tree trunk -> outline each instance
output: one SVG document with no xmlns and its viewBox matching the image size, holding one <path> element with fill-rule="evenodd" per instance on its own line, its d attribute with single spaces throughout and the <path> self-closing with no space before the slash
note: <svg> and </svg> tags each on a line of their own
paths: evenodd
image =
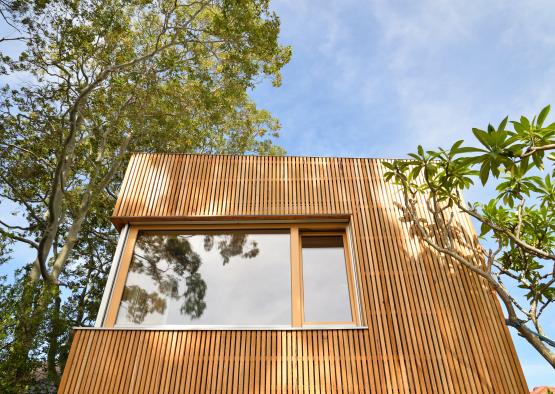
<svg viewBox="0 0 555 394">
<path fill-rule="evenodd" d="M 57 387 L 59 383 L 60 377 L 59 371 L 57 367 L 59 367 L 57 357 L 59 353 L 59 346 L 58 344 L 59 338 L 63 331 L 62 323 L 60 316 L 61 299 L 59 295 L 56 295 L 51 315 L 51 326 L 48 335 L 47 371 L 49 381 Z"/>
<path fill-rule="evenodd" d="M 523 324 L 520 321 L 507 319 L 507 325 L 514 327 L 518 331 L 519 335 L 529 342 L 541 355 L 555 370 L 555 353 L 551 352 L 549 348 L 545 345 L 537 335 L 532 332 Z"/>
<path fill-rule="evenodd" d="M 11 348 L 5 364 L 11 366 L 8 378 L 13 386 L 23 388 L 27 384 L 33 380 L 33 373 L 36 367 L 29 358 L 29 353 L 33 349 L 36 337 L 41 325 L 46 317 L 46 313 L 49 305 L 52 299 L 53 289 L 57 290 L 57 286 L 47 285 L 42 281 L 40 285 L 36 282 L 32 281 L 28 275 L 24 281 L 22 295 L 19 301 L 19 309 L 17 313 L 17 324 L 14 331 L 14 336 Z"/>
</svg>

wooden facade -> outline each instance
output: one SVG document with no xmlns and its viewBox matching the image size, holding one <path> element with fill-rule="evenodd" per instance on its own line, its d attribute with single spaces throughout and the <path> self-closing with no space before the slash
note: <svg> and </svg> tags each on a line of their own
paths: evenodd
<svg viewBox="0 0 555 394">
<path fill-rule="evenodd" d="M 151 223 L 229 223 L 308 220 L 321 221 L 342 219 L 348 221 L 362 318 L 361 327 L 346 329 L 324 329 L 166 330 L 98 328 L 94 329 L 77 329 L 60 387 L 62 393 L 91 392 L 282 393 L 528 393 L 524 376 L 498 302 L 489 288 L 475 276 L 423 246 L 399 219 L 398 196 L 394 188 L 383 180 L 384 167 L 378 159 L 180 155 L 164 154 L 137 154 L 132 157 L 113 214 L 115 226 Z M 459 215 L 457 219 L 466 230 L 466 236 L 475 236 L 468 216 Z"/>
</svg>

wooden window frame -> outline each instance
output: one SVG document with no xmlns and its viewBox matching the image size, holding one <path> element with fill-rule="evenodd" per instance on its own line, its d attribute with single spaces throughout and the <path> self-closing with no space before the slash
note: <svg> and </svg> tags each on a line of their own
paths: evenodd
<svg viewBox="0 0 555 394">
<path fill-rule="evenodd" d="M 319 236 L 341 236 L 343 241 L 343 247 L 345 263 L 345 267 L 349 294 L 352 321 L 328 321 L 318 322 L 306 321 L 304 318 L 304 287 L 300 295 L 302 299 L 302 326 L 347 325 L 360 325 L 359 314 L 356 299 L 356 290 L 354 282 L 354 275 L 351 258 L 350 256 L 348 239 L 346 229 L 341 231 L 303 231 L 299 233 L 300 256 L 299 261 L 300 267 L 301 287 L 304 283 L 304 279 L 302 271 L 303 267 L 302 256 L 302 237 Z"/>
<path fill-rule="evenodd" d="M 290 237 L 290 269 L 291 291 L 291 327 L 312 329 L 316 326 L 336 326 L 357 327 L 361 326 L 360 306 L 356 276 L 349 246 L 349 227 L 347 222 L 323 222 L 274 223 L 242 223 L 194 224 L 135 224 L 130 226 L 125 245 L 122 252 L 102 327 L 113 328 L 116 322 L 134 249 L 139 232 L 144 231 L 187 231 L 240 230 L 288 230 Z M 303 299 L 304 295 L 302 269 L 302 253 L 301 236 L 342 235 L 351 310 L 352 321 L 344 322 L 308 322 L 304 321 Z M 182 326 L 176 326 L 176 329 L 188 329 Z M 243 327 L 248 328 L 249 324 Z"/>
</svg>

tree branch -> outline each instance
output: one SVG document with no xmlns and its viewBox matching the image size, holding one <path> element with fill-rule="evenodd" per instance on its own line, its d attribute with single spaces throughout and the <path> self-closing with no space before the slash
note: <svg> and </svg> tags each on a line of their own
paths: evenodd
<svg viewBox="0 0 555 394">
<path fill-rule="evenodd" d="M 23 237 L 4 230 L 0 228 L 0 233 L 11 239 L 25 243 L 29 245 L 38 250 L 39 246 L 36 242 L 33 241 Z"/>
<path fill-rule="evenodd" d="M 548 145 L 530 147 L 519 157 L 524 158 L 530 156 L 540 151 L 544 151 L 551 150 L 555 149 L 555 144 L 546 144 Z"/>
<path fill-rule="evenodd" d="M 458 202 L 455 204 L 464 212 L 470 215 L 481 222 L 486 224 L 494 230 L 504 234 L 517 244 L 520 247 L 539 257 L 551 260 L 555 260 L 555 256 L 530 245 L 520 239 L 509 230 L 505 228 L 501 227 L 490 221 L 481 215 L 474 209 L 468 209 Z"/>
</svg>

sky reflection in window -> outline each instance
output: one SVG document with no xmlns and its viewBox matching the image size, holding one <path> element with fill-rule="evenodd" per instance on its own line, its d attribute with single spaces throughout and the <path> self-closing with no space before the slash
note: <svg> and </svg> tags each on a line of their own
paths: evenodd
<svg viewBox="0 0 555 394">
<path fill-rule="evenodd" d="M 139 234 L 130 267 L 116 323 L 120 326 L 179 325 L 290 325 L 291 319 L 290 262 L 290 241 L 288 233 L 250 233 L 236 231 L 230 232 L 195 234 L 159 233 L 155 234 L 143 233 Z"/>
<path fill-rule="evenodd" d="M 302 241 L 303 282 L 304 296 L 304 322 L 351 322 L 352 318 L 350 301 L 342 236 L 304 236 Z"/>
</svg>

